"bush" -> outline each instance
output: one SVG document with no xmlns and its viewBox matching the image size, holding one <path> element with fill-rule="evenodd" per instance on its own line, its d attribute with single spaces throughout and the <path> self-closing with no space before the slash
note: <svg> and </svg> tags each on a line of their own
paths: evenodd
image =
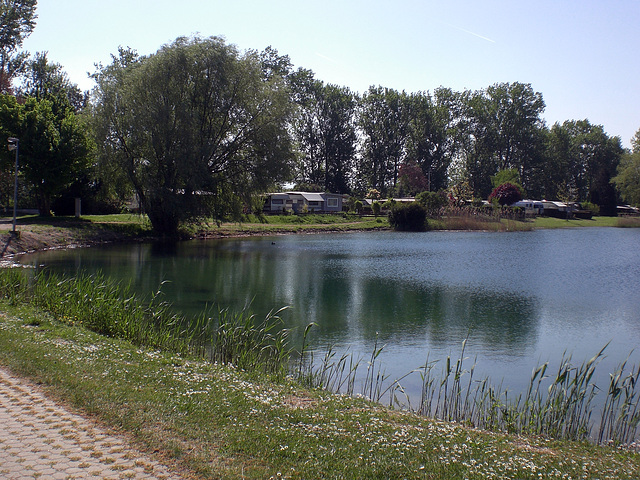
<svg viewBox="0 0 640 480">
<path fill-rule="evenodd" d="M 416 201 L 425 208 L 428 212 L 433 213 L 438 211 L 442 208 L 448 206 L 448 199 L 445 192 L 434 192 L 427 191 L 419 193 L 416 197 Z"/>
<path fill-rule="evenodd" d="M 488 198 L 488 201 L 492 203 L 495 198 L 501 206 L 510 205 L 522 199 L 522 191 L 518 186 L 511 183 L 505 183 L 495 188 Z"/>
<path fill-rule="evenodd" d="M 584 202 L 580 205 L 583 210 L 589 210 L 594 216 L 598 216 L 600 213 L 600 207 L 590 202 Z"/>
<path fill-rule="evenodd" d="M 425 231 L 427 228 L 426 209 L 418 203 L 413 202 L 407 204 L 397 203 L 393 205 L 389 213 L 389 223 L 396 231 Z"/>
</svg>

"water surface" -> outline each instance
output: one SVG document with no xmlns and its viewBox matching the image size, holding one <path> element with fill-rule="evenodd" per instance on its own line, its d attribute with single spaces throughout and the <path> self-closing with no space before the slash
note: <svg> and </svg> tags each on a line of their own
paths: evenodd
<svg viewBox="0 0 640 480">
<path fill-rule="evenodd" d="M 463 339 L 467 338 L 467 367 L 477 362 L 476 376 L 489 375 L 515 391 L 524 388 L 534 366 L 547 360 L 556 365 L 565 350 L 577 363 L 591 357 L 608 342 L 607 357 L 599 369 L 599 384 L 606 387 L 609 372 L 640 344 L 640 229 L 590 228 L 509 233 L 457 232 L 400 233 L 392 232 L 302 235 L 181 242 L 177 244 L 135 244 L 46 252 L 23 257 L 24 262 L 67 273 L 99 271 L 130 284 L 137 291 L 148 295 L 162 286 L 163 295 L 185 314 L 195 315 L 211 305 L 240 309 L 248 305 L 258 316 L 283 306 L 292 307 L 282 315 L 287 325 L 296 328 L 292 339 L 298 346 L 305 325 L 316 322 L 310 341 L 313 349 L 323 351 L 330 346 L 366 359 L 376 344 L 386 346 L 379 358 L 390 378 L 399 377 L 426 361 L 459 356 Z M 415 395 L 420 381 L 417 376 L 402 383 Z M 634 351 L 632 358 L 640 364 L 640 356 Z"/>
</svg>

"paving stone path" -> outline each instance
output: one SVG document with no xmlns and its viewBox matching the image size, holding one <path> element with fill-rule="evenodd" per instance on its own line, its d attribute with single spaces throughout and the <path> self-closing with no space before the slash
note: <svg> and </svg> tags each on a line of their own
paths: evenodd
<svg viewBox="0 0 640 480">
<path fill-rule="evenodd" d="M 0 367 L 0 479 L 7 480 L 36 479 L 46 480 L 101 479 L 177 479 L 181 478 L 162 465 L 132 448 L 124 439 L 108 433 L 84 418 L 70 412 L 45 397 L 32 385 L 13 376 Z"/>
</svg>

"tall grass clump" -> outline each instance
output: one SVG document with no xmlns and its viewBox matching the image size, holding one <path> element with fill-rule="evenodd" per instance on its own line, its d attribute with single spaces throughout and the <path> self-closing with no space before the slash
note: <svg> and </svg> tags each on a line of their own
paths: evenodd
<svg viewBox="0 0 640 480">
<path fill-rule="evenodd" d="M 268 373 L 283 376 L 287 373 L 291 350 L 288 346 L 289 331 L 284 328 L 280 314 L 285 308 L 268 313 L 263 320 L 258 321 L 255 316 L 245 309 L 239 312 L 232 312 L 227 309 L 220 310 L 217 316 L 216 326 L 210 334 L 210 343 L 208 344 L 208 335 L 199 337 L 209 353 L 209 359 L 214 362 L 231 365 L 244 370 L 251 370 L 260 365 L 260 370 Z M 208 325 L 212 324 L 209 318 Z"/>
<path fill-rule="evenodd" d="M 639 228 L 640 226 L 640 218 L 638 217 L 619 217 L 617 220 L 617 226 L 621 228 Z"/>
<path fill-rule="evenodd" d="M 611 384 L 602 406 L 599 425 L 593 403 L 601 389 L 593 381 L 596 368 L 603 358 L 606 346 L 590 359 L 574 366 L 571 355 L 564 354 L 556 371 L 549 374 L 549 364 L 545 363 L 534 368 L 526 391 L 513 397 L 501 384 L 495 387 L 488 378 L 474 380 L 475 362 L 469 370 L 463 369 L 464 355 L 464 342 L 462 352 L 455 364 L 447 357 L 443 373 L 438 377 L 434 370 L 435 363 L 428 363 L 421 369 L 423 392 L 418 411 L 427 416 L 464 423 L 483 429 L 503 431 L 520 434 L 532 434 L 567 440 L 594 440 L 599 443 L 630 444 L 635 440 L 640 422 L 638 380 L 640 373 L 639 369 L 626 373 L 626 362 L 611 377 Z M 593 430 L 598 427 L 597 437 Z"/>
<path fill-rule="evenodd" d="M 29 278 L 20 268 L 0 268 L 0 299 L 6 300 L 12 305 L 17 305 L 27 300 L 30 285 Z"/>
<path fill-rule="evenodd" d="M 156 292 L 148 302 L 144 302 L 133 294 L 128 286 L 108 280 L 101 274 L 86 275 L 82 274 L 75 277 L 63 277 L 42 271 L 35 276 L 31 290 L 31 303 L 50 313 L 57 319 L 66 323 L 82 326 L 102 335 L 124 339 L 137 345 L 143 345 L 155 348 L 162 348 L 181 353 L 188 353 L 193 335 L 185 325 L 184 319 L 171 311 L 171 307 L 167 302 L 159 301 L 160 291 Z"/>
<path fill-rule="evenodd" d="M 501 383 L 494 385 L 489 377 L 475 379 L 476 360 L 468 367 L 465 363 L 466 339 L 458 358 L 448 356 L 439 369 L 439 362 L 427 359 L 423 366 L 392 381 L 384 373 L 376 361 L 382 350 L 376 343 L 363 374 L 364 361 L 346 353 L 340 356 L 333 348 L 329 348 L 321 359 L 315 363 L 312 352 L 306 364 L 301 358 L 299 365 L 300 378 L 312 386 L 352 395 L 362 395 L 378 403 L 387 399 L 390 405 L 409 409 L 421 415 L 446 421 L 459 423 L 486 430 L 541 436 L 565 440 L 590 440 L 600 444 L 629 445 L 636 441 L 640 424 L 640 366 L 629 369 L 626 361 L 612 374 L 608 391 L 595 385 L 594 377 L 597 366 L 604 357 L 606 346 L 587 361 L 574 365 L 571 355 L 563 354 L 557 369 L 551 373 L 548 362 L 534 368 L 525 392 L 513 396 Z M 411 374 L 420 374 L 421 394 L 416 405 L 412 405 L 400 383 Z M 597 395 L 605 395 L 599 415 L 594 405 Z"/>
<path fill-rule="evenodd" d="M 640 392 L 637 388 L 640 380 L 640 365 L 627 370 L 627 359 L 610 375 L 610 381 L 607 393 L 607 397 L 603 408 L 598 435 L 598 443 L 629 444 L 635 441 L 640 423 Z"/>
<path fill-rule="evenodd" d="M 109 280 L 99 274 L 64 277 L 42 271 L 34 275 L 21 269 L 0 269 L 0 299 L 6 299 L 14 303 L 29 303 L 49 313 L 57 320 L 68 324 L 81 326 L 102 335 L 123 339 L 136 345 L 167 350 L 175 353 L 199 355 L 213 361 L 228 364 L 242 369 L 282 375 L 286 374 L 289 363 L 288 332 L 283 326 L 279 315 L 282 310 L 271 312 L 261 322 L 246 310 L 236 313 L 221 309 L 212 316 L 203 315 L 199 319 L 193 320 L 175 313 L 169 303 L 161 300 L 161 293 L 159 289 L 147 302 L 132 294 L 129 287 Z"/>
</svg>

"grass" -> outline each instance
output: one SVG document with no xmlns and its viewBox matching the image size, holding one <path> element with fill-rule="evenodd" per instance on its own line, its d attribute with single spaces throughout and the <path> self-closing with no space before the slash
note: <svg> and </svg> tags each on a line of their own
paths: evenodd
<svg viewBox="0 0 640 480">
<path fill-rule="evenodd" d="M 564 354 L 555 373 L 548 371 L 549 363 L 534 367 L 527 391 L 514 396 L 500 384 L 493 384 L 490 378 L 474 378 L 475 362 L 470 368 L 465 365 L 465 340 L 459 358 L 447 357 L 440 372 L 437 368 L 440 362 L 427 359 L 424 366 L 406 374 L 402 379 L 392 379 L 385 377 L 382 366 L 375 364 L 382 349 L 375 346 L 367 364 L 347 354 L 339 356 L 330 348 L 316 365 L 313 359 L 309 359 L 301 377 L 307 385 L 335 392 L 341 392 L 351 395 L 358 394 L 377 402 L 386 400 L 390 406 L 400 406 L 425 416 L 493 431 L 507 432 L 522 435 L 541 435 L 552 438 L 577 441 L 593 441 L 601 444 L 618 445 L 635 445 L 640 427 L 640 366 L 632 366 L 624 362 L 610 375 L 611 381 L 607 388 L 598 387 L 592 380 L 597 367 L 603 357 L 606 346 L 589 360 L 580 364 L 573 364 L 570 355 Z M 402 382 L 405 377 L 418 373 L 422 379 L 421 398 L 413 405 L 402 389 Z M 598 411 L 593 407 L 594 400 L 602 389 L 600 396 L 604 396 L 603 407 Z M 356 392 L 356 382 L 362 390 Z"/>
<path fill-rule="evenodd" d="M 146 302 L 131 294 L 128 286 L 112 282 L 100 275 L 82 275 L 75 277 L 60 277 L 54 274 L 42 273 L 33 276 L 21 269 L 0 269 L 0 298 L 4 298 L 14 305 L 29 304 L 41 309 L 63 323 L 82 326 L 98 334 L 122 339 L 136 345 L 167 350 L 175 353 L 197 355 L 212 361 L 281 376 L 286 375 L 290 353 L 287 347 L 288 330 L 284 329 L 278 312 L 271 312 L 260 323 L 249 312 L 207 311 L 195 320 L 185 318 L 173 312 L 169 303 L 160 300 L 160 289 Z"/>
<path fill-rule="evenodd" d="M 291 233 L 342 232 L 389 229 L 387 216 L 373 217 L 363 217 L 356 215 L 330 215 L 309 214 L 305 215 L 276 215 L 262 216 L 246 215 L 241 222 L 225 222 L 219 225 L 208 223 L 186 228 L 190 235 L 203 237 L 212 236 L 257 235 L 265 235 Z"/>
<path fill-rule="evenodd" d="M 0 229 L 2 254 L 62 246 L 148 239 L 155 238 L 148 217 L 143 215 L 119 214 L 115 215 L 92 215 L 79 217 L 49 217 L 25 216 L 18 219 L 18 229 L 22 234 L 22 240 L 17 241 L 10 237 L 11 224 L 6 224 Z M 390 230 L 387 216 L 371 217 L 348 214 L 330 215 L 309 214 L 305 215 L 244 216 L 241 222 L 226 222 L 219 224 L 211 221 L 183 227 L 182 238 L 212 238 L 229 236 L 270 235 L 297 233 L 339 232 Z M 593 227 L 640 227 L 640 218 L 626 217 L 595 217 L 590 220 L 567 220 L 545 217 L 539 217 L 522 221 L 466 214 L 439 217 L 429 220 L 429 229 L 438 230 L 527 231 L 540 228 Z"/>
<path fill-rule="evenodd" d="M 536 217 L 533 222 L 534 228 L 543 228 L 547 229 L 552 228 L 596 227 L 640 227 L 640 218 L 634 217 L 594 217 L 591 219 L 572 219 L 568 220 L 564 219 L 549 217 Z"/>
<path fill-rule="evenodd" d="M 640 455 L 629 450 L 549 439 L 550 432 L 532 431 L 536 436 L 491 433 L 469 428 L 469 419 L 462 415 L 469 406 L 471 378 L 465 376 L 464 351 L 457 363 L 447 359 L 444 377 L 425 377 L 427 385 L 439 384 L 437 396 L 427 392 L 424 398 L 438 398 L 422 404 L 435 408 L 435 414 L 459 423 L 437 421 L 405 411 L 396 411 L 361 398 L 328 394 L 327 390 L 305 387 L 293 376 L 284 376 L 282 366 L 290 361 L 285 338 L 275 311 L 261 322 L 246 313 L 219 312 L 214 325 L 203 320 L 190 329 L 154 298 L 142 303 L 107 282 L 95 278 L 63 279 L 52 277 L 33 278 L 16 269 L 0 272 L 0 364 L 47 386 L 53 394 L 114 427 L 129 432 L 145 449 L 160 451 L 181 467 L 203 478 L 421 478 L 636 478 L 640 468 Z M 565 361 L 553 383 L 558 392 L 545 401 L 539 388 L 529 397 L 545 408 L 534 409 L 530 419 L 563 411 L 564 389 L 582 395 L 598 358 L 579 372 Z M 307 373 L 303 351 L 299 362 L 291 367 L 301 380 L 322 379 L 323 387 L 352 386 L 358 363 L 343 356 L 336 362 L 330 353 L 322 368 Z M 400 385 L 387 386 L 377 359 L 381 349 L 376 347 L 366 363 L 366 378 L 361 394 L 377 400 Z M 635 381 L 622 370 L 612 383 L 612 390 L 628 392 L 612 397 L 610 412 L 634 415 Z M 517 414 L 494 402 L 504 421 Z M 578 418 L 584 417 L 584 403 L 569 401 L 569 409 L 578 406 Z M 539 386 L 544 370 L 531 383 Z M 342 365 L 343 373 L 330 365 Z M 498 401 L 499 394 L 486 397 Z"/>
</svg>

